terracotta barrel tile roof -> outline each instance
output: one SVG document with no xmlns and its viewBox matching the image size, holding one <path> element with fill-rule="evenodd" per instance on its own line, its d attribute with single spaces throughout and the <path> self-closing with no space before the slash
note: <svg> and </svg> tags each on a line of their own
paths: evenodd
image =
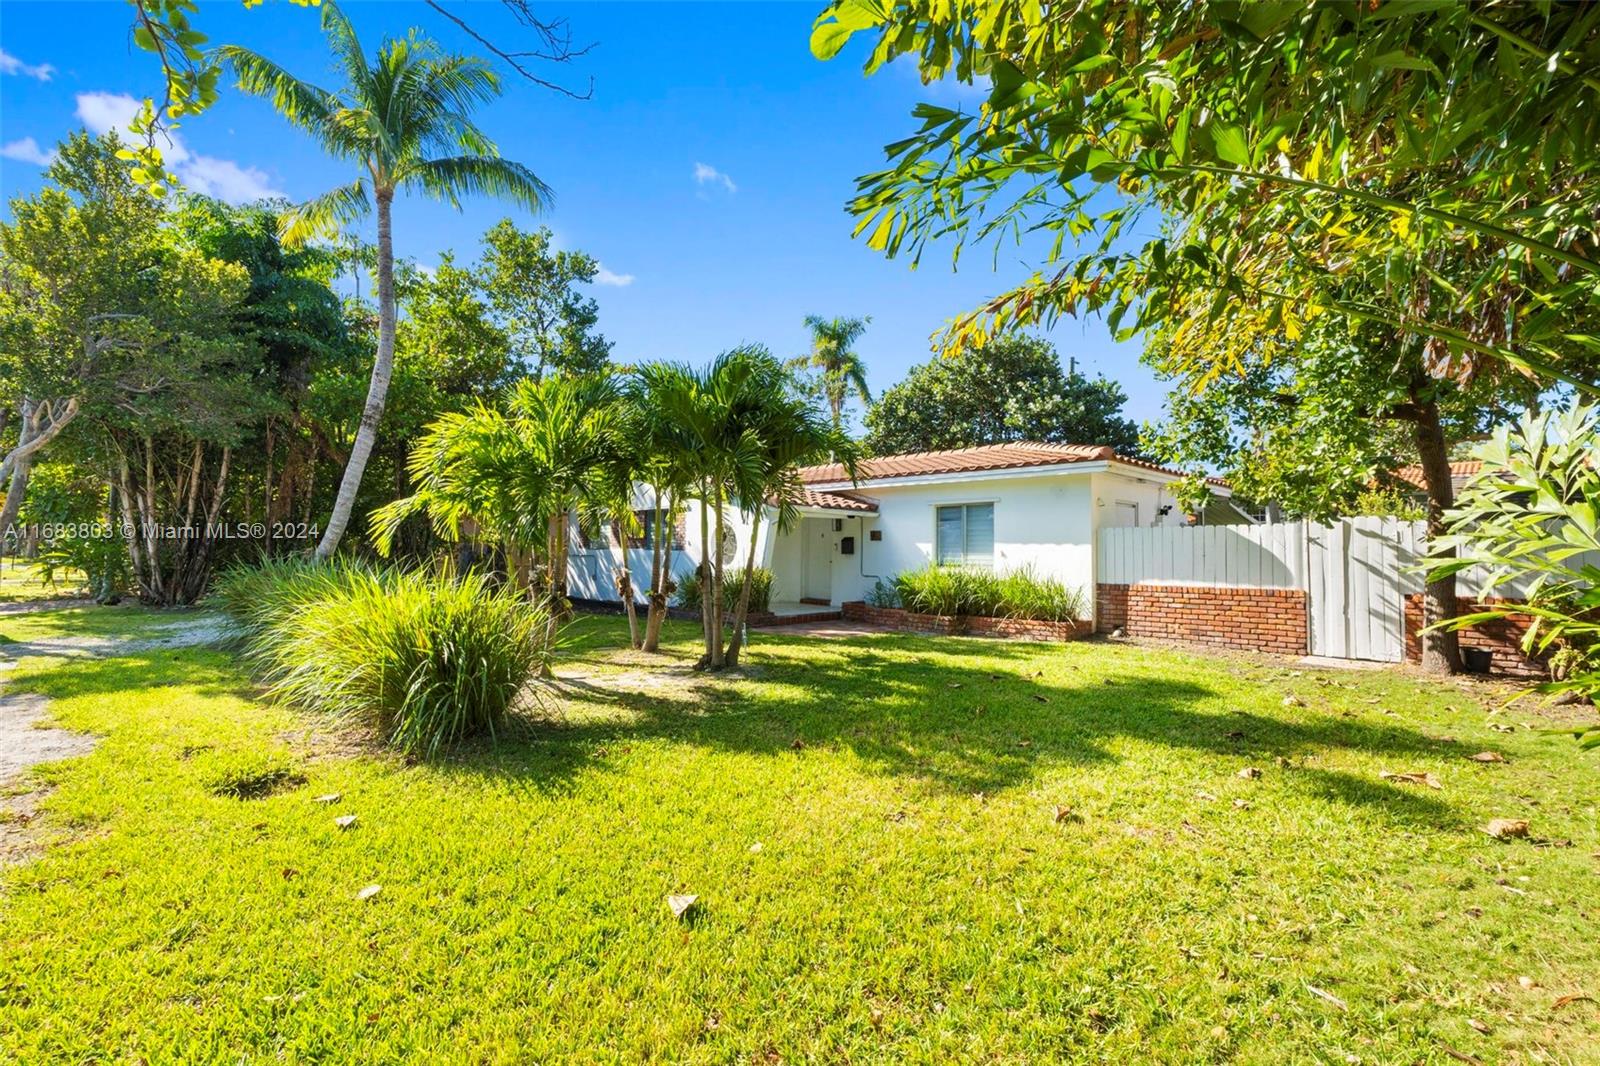
<svg viewBox="0 0 1600 1066">
<path fill-rule="evenodd" d="M 1183 473 L 1146 461 L 1117 456 L 1112 448 L 1104 445 L 1052 444 L 1033 442 L 1014 442 L 949 450 L 900 454 L 866 459 L 858 464 L 857 475 L 860 482 L 903 477 L 994 471 L 1087 462 L 1116 462 L 1121 464 L 1181 477 Z M 799 478 L 807 484 L 847 483 L 850 479 L 843 465 L 837 463 L 801 468 Z M 1225 487 L 1227 482 L 1214 478 L 1207 478 L 1211 484 Z"/>
<path fill-rule="evenodd" d="M 875 457 L 859 462 L 857 472 L 861 481 L 889 478 L 1010 469 L 1068 463 L 1111 460 L 1115 455 L 1113 449 L 1107 446 L 1019 442 L 957 449 Z M 842 464 L 827 464 L 803 468 L 799 472 L 801 480 L 807 483 L 849 482 L 849 476 Z"/>
<path fill-rule="evenodd" d="M 796 506 L 864 513 L 877 513 L 878 509 L 877 501 L 851 492 L 827 492 L 801 488 L 795 499 Z M 776 499 L 769 499 L 769 504 L 776 504 Z"/>
<path fill-rule="evenodd" d="M 1482 467 L 1482 462 L 1477 460 L 1449 462 L 1452 479 L 1457 485 L 1477 475 Z M 1421 465 L 1411 465 L 1396 469 L 1393 473 L 1394 478 L 1420 489 L 1426 487 Z"/>
</svg>

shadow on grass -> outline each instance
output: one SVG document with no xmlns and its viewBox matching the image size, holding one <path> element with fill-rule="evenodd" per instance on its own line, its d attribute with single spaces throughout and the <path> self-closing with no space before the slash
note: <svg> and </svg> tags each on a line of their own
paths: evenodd
<svg viewBox="0 0 1600 1066">
<path fill-rule="evenodd" d="M 1035 645 L 884 634 L 844 640 L 787 636 L 738 673 L 708 678 L 685 670 L 694 649 L 679 640 L 669 654 L 622 666 L 647 681 L 642 689 L 619 686 L 604 674 L 560 680 L 557 694 L 624 714 L 525 719 L 493 748 L 458 751 L 448 763 L 462 772 L 546 778 L 550 785 L 592 763 L 600 750 L 638 740 L 662 739 L 744 754 L 779 756 L 802 746 L 847 749 L 875 772 L 911 777 L 954 792 L 993 792 L 1025 781 L 1045 765 L 1113 763 L 1124 741 L 1188 750 L 1237 762 L 1264 765 L 1342 749 L 1395 758 L 1452 754 L 1452 746 L 1402 726 L 1331 714 L 1308 720 L 1238 708 L 1218 711 L 1196 707 L 1226 694 L 1198 681 L 1142 676 L 1065 682 L 1032 675 L 1046 651 Z M 1447 828 L 1460 822 L 1450 804 L 1338 770 L 1304 767 L 1294 770 L 1295 787 L 1335 802 L 1377 810 L 1391 820 Z M 567 647 L 564 666 L 618 663 L 590 633 Z M 804 648 L 806 659 L 788 658 L 785 648 Z"/>
</svg>

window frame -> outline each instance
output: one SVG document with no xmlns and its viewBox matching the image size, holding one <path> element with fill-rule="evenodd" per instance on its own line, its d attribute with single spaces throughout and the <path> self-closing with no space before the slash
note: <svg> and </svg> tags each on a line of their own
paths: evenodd
<svg viewBox="0 0 1600 1066">
<path fill-rule="evenodd" d="M 933 517 L 932 560 L 935 566 L 956 566 L 995 569 L 996 553 L 995 521 L 998 501 L 994 499 L 979 499 L 977 500 L 943 501 L 932 504 Z M 990 520 L 991 542 L 988 564 L 970 562 L 968 508 L 985 506 L 990 507 Z M 939 514 L 945 508 L 960 508 L 962 517 L 961 562 L 944 562 L 940 560 L 939 529 Z"/>
</svg>

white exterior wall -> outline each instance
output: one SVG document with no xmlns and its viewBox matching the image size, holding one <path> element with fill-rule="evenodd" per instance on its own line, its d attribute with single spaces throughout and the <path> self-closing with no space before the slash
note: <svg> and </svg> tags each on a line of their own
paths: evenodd
<svg viewBox="0 0 1600 1066">
<path fill-rule="evenodd" d="M 1142 526 L 1184 524 L 1184 517 L 1168 490 L 1172 478 L 1104 468 L 1098 471 L 1002 472 L 942 476 L 927 483 L 903 484 L 892 479 L 864 484 L 855 491 L 879 502 L 877 515 L 840 512 L 803 516 L 792 530 L 775 535 L 771 508 L 761 520 L 756 563 L 774 570 L 773 602 L 795 602 L 806 596 L 806 539 L 813 536 L 826 543 L 829 572 L 825 584 L 832 604 L 862 599 L 878 580 L 926 566 L 933 558 L 936 508 L 944 504 L 993 503 L 995 566 L 1002 573 L 1027 568 L 1083 589 L 1092 605 L 1098 530 L 1137 522 Z M 616 601 L 615 580 L 624 553 L 619 545 L 581 549 L 574 531 L 569 566 L 569 592 L 574 597 Z M 692 502 L 685 513 L 685 550 L 673 552 L 673 572 L 680 576 L 692 573 L 700 557 L 700 507 Z M 738 546 L 737 565 L 742 568 L 750 542 L 750 517 L 729 507 L 724 523 L 734 531 Z M 635 549 L 628 552 L 636 594 L 642 602 L 650 583 L 650 551 Z M 841 555 L 841 541 L 854 537 L 855 554 Z M 646 510 L 654 503 L 641 493 L 635 507 Z M 879 541 L 869 539 L 874 529 L 882 534 Z"/>
<path fill-rule="evenodd" d="M 613 542 L 609 531 L 589 550 L 581 547 L 575 518 L 569 528 L 568 595 L 574 598 L 618 602 L 616 580 L 626 555 L 636 600 L 643 603 L 650 587 L 653 550 L 640 547 L 624 550 L 622 545 Z M 701 556 L 700 535 L 700 504 L 691 501 L 684 514 L 684 547 L 671 553 L 671 571 L 679 579 L 694 572 Z M 750 541 L 750 517 L 728 507 L 723 524 L 734 531 L 738 546 L 737 565 L 743 567 Z M 769 566 L 773 546 L 768 521 L 764 517 L 757 547 L 757 565 Z M 636 490 L 634 505 L 636 510 L 648 510 L 654 507 L 654 498 Z"/>
</svg>

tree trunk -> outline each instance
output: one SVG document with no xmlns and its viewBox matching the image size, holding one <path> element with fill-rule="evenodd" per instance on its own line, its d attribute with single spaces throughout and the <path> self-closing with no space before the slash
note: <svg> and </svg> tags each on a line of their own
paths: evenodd
<svg viewBox="0 0 1600 1066">
<path fill-rule="evenodd" d="M 647 602 L 645 634 L 641 645 L 644 650 L 653 652 L 657 649 L 662 616 L 665 610 L 665 601 L 662 587 L 661 494 L 658 489 L 654 495 L 654 506 L 650 520 L 652 524 L 651 576 Z"/>
<path fill-rule="evenodd" d="M 564 511 L 550 516 L 547 522 L 545 593 L 545 603 L 547 611 L 546 636 L 546 649 L 552 648 L 556 641 L 562 614 L 559 603 L 559 588 L 555 576 L 558 564 L 564 566 L 564 561 L 558 559 L 560 535 L 558 525 L 567 519 Z M 548 678 L 554 677 L 548 654 L 541 669 L 541 677 Z"/>
<path fill-rule="evenodd" d="M 756 549 L 762 508 L 758 506 L 755 511 L 751 527 L 750 542 L 739 601 L 736 610 L 733 629 L 726 657 L 726 666 L 737 667 L 744 639 L 746 622 L 755 565 Z"/>
<path fill-rule="evenodd" d="M 80 408 L 78 398 L 72 397 L 59 407 L 45 402 L 34 402 L 24 399 L 22 409 L 22 424 L 19 428 L 19 442 L 0 461 L 0 481 L 9 476 L 18 464 L 26 461 L 46 446 L 74 419 Z"/>
<path fill-rule="evenodd" d="M 362 417 L 349 458 L 346 464 L 329 522 L 315 551 L 316 560 L 326 560 L 333 555 L 348 526 L 365 467 L 374 446 L 393 369 L 396 320 L 391 223 L 392 190 L 380 189 L 375 191 L 378 239 L 377 270 L 379 324 L 377 349 Z"/>
<path fill-rule="evenodd" d="M 1453 504 L 1453 487 L 1447 448 L 1440 423 L 1437 404 L 1431 400 L 1418 403 L 1414 426 L 1414 435 L 1428 499 L 1426 520 L 1427 538 L 1430 545 L 1445 533 L 1444 514 Z M 1422 633 L 1422 668 L 1426 673 L 1443 674 L 1458 673 L 1461 669 L 1458 634 L 1455 630 L 1436 630 Z M 1423 596 L 1423 620 L 1425 628 L 1457 616 L 1457 578 L 1453 574 L 1427 582 Z"/>
<path fill-rule="evenodd" d="M 718 485 L 716 491 L 716 510 L 714 516 L 714 541 L 712 559 L 712 631 L 714 640 L 712 650 L 711 669 L 718 670 L 724 668 L 726 657 L 724 638 L 725 607 L 724 600 L 724 569 L 721 549 L 724 533 L 724 498 L 722 486 Z"/>
<path fill-rule="evenodd" d="M 704 647 L 703 657 L 698 665 L 702 668 L 708 667 L 712 662 L 713 636 L 713 619 L 711 602 L 712 582 L 709 548 L 709 510 L 711 498 L 710 485 L 703 479 L 700 514 L 701 540 L 702 550 L 698 576 L 700 588 Z"/>
<path fill-rule="evenodd" d="M 21 401 L 18 443 L 15 451 L 23 454 L 13 465 L 3 506 L 0 510 L 0 544 L 10 546 L 13 542 L 20 544 L 20 531 L 14 528 L 31 474 L 32 452 L 28 447 L 34 436 L 35 428 L 32 402 L 26 398 Z"/>
<path fill-rule="evenodd" d="M 616 581 L 617 590 L 622 601 L 629 628 L 631 648 L 636 649 L 642 647 L 638 620 L 634 600 L 634 592 L 628 565 L 628 550 L 625 545 L 622 552 L 623 560 L 623 569 Z"/>
</svg>

